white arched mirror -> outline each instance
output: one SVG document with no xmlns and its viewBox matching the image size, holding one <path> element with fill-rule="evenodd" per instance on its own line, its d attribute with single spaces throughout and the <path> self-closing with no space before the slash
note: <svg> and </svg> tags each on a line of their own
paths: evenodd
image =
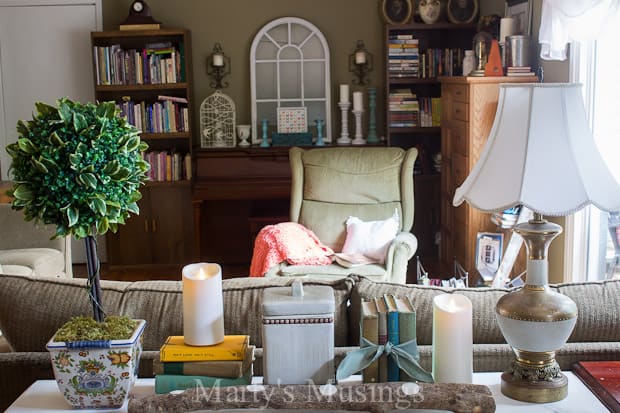
<svg viewBox="0 0 620 413">
<path fill-rule="evenodd" d="M 327 142 L 331 142 L 330 75 L 329 47 L 324 36 L 318 28 L 308 21 L 293 17 L 285 17 L 271 21 L 258 32 L 252 43 L 250 55 L 252 118 L 252 143 L 261 143 L 263 118 L 268 121 L 268 136 L 277 131 L 277 118 L 278 108 L 305 108 L 308 131 L 312 133 L 314 141 L 317 137 L 316 120 L 323 120 L 323 139 Z"/>
</svg>

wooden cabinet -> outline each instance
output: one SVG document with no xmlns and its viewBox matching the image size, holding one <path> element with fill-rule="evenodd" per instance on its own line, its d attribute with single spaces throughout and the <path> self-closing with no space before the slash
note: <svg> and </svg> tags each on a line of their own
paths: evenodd
<svg viewBox="0 0 620 413">
<path fill-rule="evenodd" d="M 386 42 L 385 66 L 386 70 L 386 105 L 387 145 L 405 148 L 416 147 L 419 153 L 415 168 L 415 214 L 412 232 L 419 239 L 417 254 L 432 277 L 440 277 L 447 274 L 439 272 L 439 246 L 437 242 L 440 229 L 440 191 L 442 171 L 438 164 L 438 155 L 443 152 L 440 126 L 442 122 L 440 118 L 442 101 L 442 91 L 438 76 L 444 74 L 460 75 L 461 64 L 465 49 L 470 49 L 476 25 L 459 25 L 446 23 L 434 24 L 413 23 L 400 25 L 387 25 L 385 34 Z M 415 278 L 411 271 L 407 282 L 414 282 Z M 415 271 L 415 265 L 410 265 L 410 270 Z"/>
<path fill-rule="evenodd" d="M 107 234 L 108 263 L 112 266 L 179 264 L 187 263 L 194 256 L 191 193 L 191 167 L 193 119 L 192 83 L 191 40 L 189 31 L 182 29 L 162 29 L 158 30 L 107 31 L 91 33 L 94 67 L 95 98 L 100 101 L 115 101 L 128 120 L 142 131 L 141 138 L 150 146 L 144 156 L 152 167 L 149 173 L 150 182 L 141 190 L 143 198 L 139 203 L 141 211 L 140 216 L 132 216 L 124 226 L 120 226 L 117 234 Z"/>
<path fill-rule="evenodd" d="M 537 77 L 441 77 L 442 109 L 441 143 L 442 151 L 441 208 L 441 237 L 440 256 L 442 273 L 447 274 L 453 272 L 455 258 L 470 275 L 470 282 L 477 282 L 478 277 L 475 265 L 476 240 L 478 232 L 503 232 L 490 221 L 490 214 L 480 212 L 465 202 L 458 207 L 452 206 L 455 189 L 463 183 L 481 155 L 494 120 L 498 99 L 500 83 L 537 82 Z M 512 272 L 518 274 L 525 268 L 525 259 L 521 255 Z M 510 232 L 504 231 L 505 245 L 509 242 Z"/>
</svg>

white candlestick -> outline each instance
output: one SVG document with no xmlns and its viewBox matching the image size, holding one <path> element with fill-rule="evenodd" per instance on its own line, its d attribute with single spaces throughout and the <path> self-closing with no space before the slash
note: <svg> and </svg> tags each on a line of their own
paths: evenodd
<svg viewBox="0 0 620 413">
<path fill-rule="evenodd" d="M 353 110 L 355 111 L 359 111 L 363 110 L 363 97 L 362 92 L 353 92 Z"/>
<path fill-rule="evenodd" d="M 349 85 L 347 84 L 341 84 L 340 87 L 340 103 L 347 103 L 350 101 L 349 98 Z"/>
<path fill-rule="evenodd" d="M 500 26 L 499 43 L 505 43 L 507 36 L 515 35 L 515 22 L 514 18 L 507 17 L 500 19 Z"/>
<path fill-rule="evenodd" d="M 186 344 L 198 346 L 212 345 L 222 342 L 224 338 L 223 302 L 222 289 L 222 277 L 221 268 L 218 264 L 210 263 L 197 263 L 187 265 L 182 269 L 183 291 L 183 320 L 184 340 Z"/>
<path fill-rule="evenodd" d="M 214 54 L 213 57 L 213 66 L 217 67 L 221 67 L 224 66 L 223 55 L 219 54 Z"/>
<path fill-rule="evenodd" d="M 358 64 L 365 64 L 366 62 L 366 56 L 365 52 L 361 51 L 359 51 L 355 53 L 355 63 Z"/>
<path fill-rule="evenodd" d="M 435 382 L 444 383 L 472 383 L 473 375 L 472 302 L 462 294 L 442 294 L 434 297 L 433 302 L 433 340 L 432 344 L 433 350 L 432 357 L 433 375 Z"/>
</svg>

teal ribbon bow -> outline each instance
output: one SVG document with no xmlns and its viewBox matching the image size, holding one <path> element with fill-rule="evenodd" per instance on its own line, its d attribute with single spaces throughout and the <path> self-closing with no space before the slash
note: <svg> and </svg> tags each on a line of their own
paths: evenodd
<svg viewBox="0 0 620 413">
<path fill-rule="evenodd" d="M 400 370 L 404 372 L 412 378 L 422 382 L 434 382 L 432 375 L 423 369 L 418 362 L 419 358 L 419 354 L 417 346 L 417 340 L 413 339 L 404 343 L 394 345 L 389 341 L 383 345 L 377 345 L 362 337 L 361 340 L 360 349 L 349 352 L 342 361 L 338 367 L 336 374 L 336 379 L 341 380 L 364 369 L 377 360 L 384 354 L 394 360 Z"/>
</svg>

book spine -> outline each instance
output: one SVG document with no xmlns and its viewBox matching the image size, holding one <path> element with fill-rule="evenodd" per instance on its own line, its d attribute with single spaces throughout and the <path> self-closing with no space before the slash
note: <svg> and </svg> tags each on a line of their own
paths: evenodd
<svg viewBox="0 0 620 413">
<path fill-rule="evenodd" d="M 184 390 L 201 386 L 204 387 L 220 387 L 242 385 L 246 385 L 251 384 L 252 376 L 252 369 L 249 369 L 244 375 L 239 378 L 228 378 L 209 376 L 175 375 L 165 374 L 155 376 L 155 394 L 162 394 L 177 390 Z"/>
<path fill-rule="evenodd" d="M 382 345 L 386 344 L 388 339 L 387 320 L 387 313 L 383 311 L 378 311 L 378 344 Z M 379 360 L 379 382 L 388 382 L 387 367 L 387 358 L 384 353 Z M 375 303 L 377 303 L 377 299 L 375 299 Z"/>
<path fill-rule="evenodd" d="M 363 337 L 372 343 L 377 344 L 378 342 L 378 317 L 374 314 L 363 314 L 361 324 L 362 322 L 362 337 Z M 363 383 L 375 383 L 379 381 L 379 360 L 376 360 L 362 371 Z M 374 302 L 370 302 L 366 304 L 374 306 Z"/>
<path fill-rule="evenodd" d="M 398 312 L 399 333 L 399 337 L 400 343 L 405 343 L 412 340 L 416 339 L 416 315 L 415 310 L 412 312 Z M 416 380 L 405 373 L 401 371 L 400 374 L 400 381 L 410 381 L 412 382 Z"/>
<path fill-rule="evenodd" d="M 399 331 L 399 313 L 396 311 L 389 311 L 387 315 L 387 320 L 388 340 L 392 345 L 396 345 L 400 344 Z M 387 373 L 388 381 L 399 381 L 400 377 L 399 368 L 395 361 L 390 357 L 387 364 Z"/>
</svg>

